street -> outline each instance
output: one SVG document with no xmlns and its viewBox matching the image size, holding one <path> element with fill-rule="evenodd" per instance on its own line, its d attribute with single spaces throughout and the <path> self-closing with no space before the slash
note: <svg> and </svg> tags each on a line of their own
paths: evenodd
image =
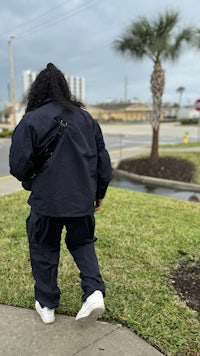
<svg viewBox="0 0 200 356">
<path fill-rule="evenodd" d="M 149 152 L 149 148 L 145 148 L 142 146 L 150 146 L 152 138 L 152 126 L 148 123 L 142 123 L 140 124 L 101 124 L 102 132 L 103 132 L 106 146 L 110 154 L 112 162 L 115 162 L 127 157 L 139 154 L 142 152 Z M 159 140 L 160 144 L 175 143 L 179 143 L 183 142 L 183 137 L 185 132 L 189 132 L 189 142 L 195 142 L 200 141 L 199 134 L 199 127 L 195 126 L 182 126 L 177 123 L 162 123 L 160 126 L 160 131 Z M 8 138 L 0 138 L 0 177 L 8 176 L 10 174 L 9 171 L 8 159 L 11 140 Z"/>
</svg>

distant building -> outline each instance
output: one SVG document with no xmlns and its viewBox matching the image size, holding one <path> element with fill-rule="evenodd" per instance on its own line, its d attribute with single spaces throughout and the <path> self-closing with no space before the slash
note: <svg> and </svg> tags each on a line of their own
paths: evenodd
<svg viewBox="0 0 200 356">
<path fill-rule="evenodd" d="M 192 106 L 190 107 L 183 107 L 180 109 L 179 118 L 180 119 L 188 119 L 199 118 L 199 111 L 198 111 Z"/>
<path fill-rule="evenodd" d="M 133 103 L 129 102 L 123 103 L 125 102 L 115 102 L 111 103 L 100 103 L 94 106 L 95 105 L 87 105 L 87 109 L 96 120 L 109 121 L 150 121 L 152 113 L 152 106 L 148 105 L 144 103 L 138 102 Z"/>
<path fill-rule="evenodd" d="M 71 76 L 66 73 L 64 73 L 66 79 L 70 87 L 70 88 L 72 95 L 76 97 L 76 99 L 80 100 L 81 102 L 85 103 L 85 78 L 83 77 L 75 76 Z"/>
<path fill-rule="evenodd" d="M 37 73 L 35 72 L 33 72 L 29 70 L 25 70 L 24 72 L 23 70 L 22 77 L 22 94 L 24 98 L 26 96 L 29 89 L 32 84 L 36 78 Z"/>
<path fill-rule="evenodd" d="M 199 118 L 199 112 L 196 110 L 195 110 L 194 106 L 180 107 L 178 104 L 174 103 L 163 103 L 162 108 L 163 114 L 165 119 L 188 119 Z"/>
<path fill-rule="evenodd" d="M 178 116 L 179 110 L 179 106 L 175 103 L 163 103 L 162 105 L 162 109 L 163 115 L 165 119 L 176 119 Z"/>
</svg>

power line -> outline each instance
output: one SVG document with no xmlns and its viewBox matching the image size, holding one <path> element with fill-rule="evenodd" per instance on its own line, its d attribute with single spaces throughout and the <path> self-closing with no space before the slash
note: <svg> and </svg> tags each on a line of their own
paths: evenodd
<svg viewBox="0 0 200 356">
<path fill-rule="evenodd" d="M 58 8 L 62 7 L 62 5 L 66 4 L 66 0 L 65 0 L 53 7 L 43 13 L 41 13 L 41 14 L 29 19 L 29 20 L 26 21 L 20 24 L 13 29 L 8 31 L 10 32 L 9 33 L 13 33 L 20 28 L 30 24 L 30 22 L 34 22 L 43 17 L 48 15 L 48 14 L 54 10 L 58 9 Z M 0 38 L 1 38 L 8 35 L 8 33 L 9 32 L 6 32 L 2 34 L 1 33 Z"/>
<path fill-rule="evenodd" d="M 17 38 L 25 38 L 31 35 L 29 34 L 31 33 L 36 34 L 34 33 L 40 31 L 44 28 L 45 24 L 47 27 L 52 26 L 54 26 L 62 21 L 75 15 L 85 10 L 94 4 L 98 0 L 90 0 L 85 3 L 81 5 L 77 8 L 70 10 L 72 11 L 67 11 L 67 13 L 60 15 L 55 18 L 55 15 L 53 20 L 51 19 L 46 20 L 48 21 L 43 21 L 42 23 L 36 24 L 28 29 L 25 34 L 26 35 L 18 35 L 19 37 Z"/>
<path fill-rule="evenodd" d="M 35 27 L 30 29 L 30 31 L 26 33 L 27 35 L 34 30 L 34 33 L 41 30 L 42 29 L 44 25 L 54 26 L 59 23 L 66 19 L 71 17 L 83 11 L 92 5 L 94 4 L 92 3 L 99 1 L 97 0 L 89 0 L 84 4 L 79 7 L 80 8 L 74 9 L 70 11 L 65 14 L 63 14 L 52 21 L 53 20 L 49 20 L 45 22 L 44 22 L 38 26 Z"/>
</svg>

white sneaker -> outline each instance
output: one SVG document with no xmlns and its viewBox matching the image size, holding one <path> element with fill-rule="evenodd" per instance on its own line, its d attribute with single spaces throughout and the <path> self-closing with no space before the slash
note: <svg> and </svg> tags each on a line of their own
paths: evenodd
<svg viewBox="0 0 200 356">
<path fill-rule="evenodd" d="M 43 307 L 43 309 L 38 301 L 36 301 L 35 304 L 35 308 L 37 312 L 40 316 L 42 320 L 45 324 L 53 323 L 55 320 L 55 309 L 50 309 L 47 307 Z"/>
<path fill-rule="evenodd" d="M 78 320 L 91 321 L 95 321 L 102 315 L 105 310 L 103 295 L 101 291 L 97 290 L 90 295 L 83 304 L 82 307 L 78 313 L 75 320 L 78 321 Z"/>
</svg>

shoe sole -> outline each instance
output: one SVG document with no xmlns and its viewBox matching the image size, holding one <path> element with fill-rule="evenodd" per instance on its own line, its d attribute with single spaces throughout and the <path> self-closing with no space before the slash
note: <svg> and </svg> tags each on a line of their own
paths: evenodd
<svg viewBox="0 0 200 356">
<path fill-rule="evenodd" d="M 81 322 L 93 322 L 95 321 L 104 313 L 105 309 L 104 307 L 97 307 L 93 309 L 90 313 L 91 314 L 85 315 L 87 316 L 80 317 L 77 319 L 76 320 L 76 321 Z"/>
<path fill-rule="evenodd" d="M 51 321 L 47 321 L 44 319 L 43 318 L 42 313 L 41 315 L 39 307 L 36 303 L 35 307 L 36 311 L 39 315 L 42 320 L 45 324 L 50 324 L 54 322 L 55 320 L 55 316 L 54 319 Z"/>
</svg>

